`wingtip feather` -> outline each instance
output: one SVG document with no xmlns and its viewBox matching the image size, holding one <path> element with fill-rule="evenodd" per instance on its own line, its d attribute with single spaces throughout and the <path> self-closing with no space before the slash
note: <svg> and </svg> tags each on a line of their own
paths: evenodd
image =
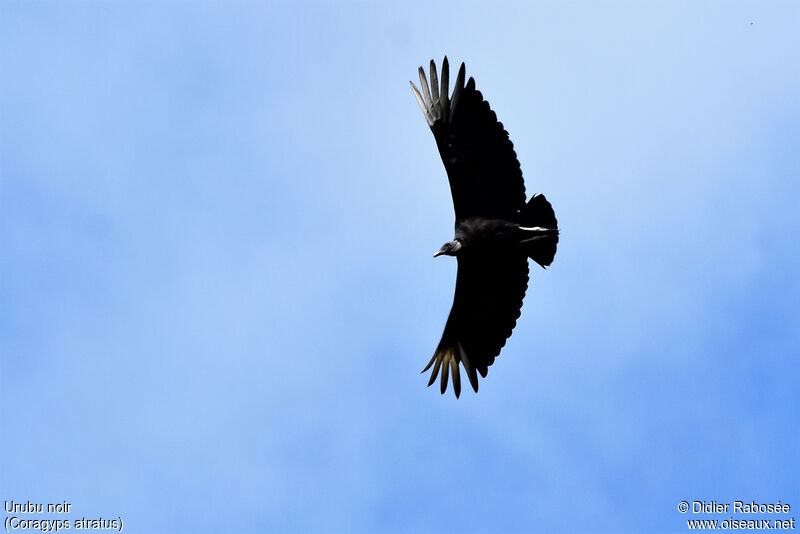
<svg viewBox="0 0 800 534">
<path fill-rule="evenodd" d="M 459 398 L 461 392 L 460 373 L 458 363 L 455 357 L 451 357 L 450 359 L 452 380 L 453 384 L 454 392 L 457 399 Z"/>
<path fill-rule="evenodd" d="M 430 110 L 431 106 L 431 96 L 428 81 L 424 69 L 420 66 L 418 70 L 420 83 L 425 104 L 426 104 L 426 108 Z"/>
<path fill-rule="evenodd" d="M 476 369 L 471 363 L 467 354 L 462 345 L 459 342 L 458 346 L 460 357 L 471 386 L 472 386 L 473 390 L 477 393 L 479 389 L 479 381 L 477 375 Z"/>
<path fill-rule="evenodd" d="M 450 114 L 449 91 L 449 65 L 447 56 L 445 56 L 442 63 L 441 74 L 441 87 L 440 94 L 443 119 L 447 120 Z"/>
<path fill-rule="evenodd" d="M 426 105 L 422 96 L 417 88 L 412 81 L 409 81 L 412 91 L 419 106 L 425 118 L 428 125 L 432 126 L 434 121 Z"/>
<path fill-rule="evenodd" d="M 458 101 L 462 92 L 464 88 L 465 70 L 465 64 L 462 62 L 458 72 L 456 80 L 454 85 L 453 94 L 450 105 L 450 116 L 453 117 L 457 109 Z"/>
<path fill-rule="evenodd" d="M 439 99 L 440 98 L 439 91 L 439 82 L 435 63 L 433 59 L 430 59 L 430 81 L 432 96 L 432 103 L 434 107 L 438 105 Z"/>
<path fill-rule="evenodd" d="M 434 354 L 431 359 L 425 367 L 421 372 L 420 374 L 426 373 L 425 372 L 429 369 L 430 369 L 434 362 L 436 358 L 436 354 Z"/>
<path fill-rule="evenodd" d="M 449 359 L 452 358 L 452 354 L 448 353 L 444 358 L 441 372 L 443 373 L 441 375 L 440 392 L 443 395 L 446 391 L 448 383 L 449 369 Z"/>
<path fill-rule="evenodd" d="M 437 352 L 435 356 L 435 364 L 429 380 L 428 387 L 430 387 L 435 381 L 438 375 L 442 362 L 442 358 L 441 354 Z"/>
</svg>

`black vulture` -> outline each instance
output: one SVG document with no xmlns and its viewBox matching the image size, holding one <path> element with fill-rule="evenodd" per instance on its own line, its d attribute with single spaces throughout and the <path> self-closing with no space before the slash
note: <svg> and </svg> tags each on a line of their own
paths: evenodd
<svg viewBox="0 0 800 534">
<path fill-rule="evenodd" d="M 432 385 L 441 371 L 441 393 L 445 394 L 450 374 L 456 398 L 460 395 L 460 363 L 476 393 L 479 386 L 477 372 L 484 378 L 511 334 L 519 317 L 528 282 L 528 257 L 544 268 L 553 262 L 559 237 L 556 217 L 550 204 L 543 195 L 535 195 L 527 202 L 521 169 L 508 134 L 470 77 L 465 86 L 465 64 L 461 63 L 451 97 L 449 93 L 449 67 L 446 56 L 442 65 L 440 86 L 434 61 L 430 62 L 430 86 L 423 68 L 418 68 L 422 92 L 411 82 L 412 90 L 433 133 L 448 176 L 455 213 L 455 238 L 444 244 L 434 256 L 445 255 L 456 256 L 458 266 L 454 301 L 441 339 L 432 358 L 422 372 L 433 367 L 428 385 Z"/>
</svg>

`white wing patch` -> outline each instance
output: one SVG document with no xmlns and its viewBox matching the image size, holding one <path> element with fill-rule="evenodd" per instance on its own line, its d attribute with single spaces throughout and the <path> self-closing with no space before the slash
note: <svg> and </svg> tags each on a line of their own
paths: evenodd
<svg viewBox="0 0 800 534">
<path fill-rule="evenodd" d="M 429 126 L 433 126 L 435 122 L 441 119 L 449 122 L 454 115 L 459 97 L 464 87 L 465 65 L 461 64 L 454 88 L 452 98 L 449 97 L 449 64 L 446 56 L 442 62 L 441 85 L 438 78 L 435 62 L 431 59 L 430 66 L 430 84 L 428 81 L 424 69 L 419 66 L 419 76 L 421 91 L 410 81 L 410 85 L 420 108 Z"/>
</svg>

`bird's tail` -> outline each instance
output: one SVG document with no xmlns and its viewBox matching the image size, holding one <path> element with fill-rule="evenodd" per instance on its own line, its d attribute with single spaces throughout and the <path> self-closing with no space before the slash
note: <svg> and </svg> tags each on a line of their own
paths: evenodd
<svg viewBox="0 0 800 534">
<path fill-rule="evenodd" d="M 558 224 L 552 206 L 543 195 L 534 195 L 520 213 L 520 228 L 523 232 L 521 243 L 529 257 L 544 268 L 548 267 L 552 262 L 556 253 L 559 237 Z"/>
</svg>

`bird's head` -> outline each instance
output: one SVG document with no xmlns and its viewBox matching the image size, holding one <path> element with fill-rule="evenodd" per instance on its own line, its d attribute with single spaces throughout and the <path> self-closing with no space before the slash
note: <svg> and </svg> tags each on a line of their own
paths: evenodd
<svg viewBox="0 0 800 534">
<path fill-rule="evenodd" d="M 457 240 L 453 240 L 447 242 L 441 247 L 439 251 L 435 253 L 433 257 L 437 257 L 441 255 L 445 255 L 456 256 L 458 252 L 462 247 L 461 242 Z"/>
</svg>

